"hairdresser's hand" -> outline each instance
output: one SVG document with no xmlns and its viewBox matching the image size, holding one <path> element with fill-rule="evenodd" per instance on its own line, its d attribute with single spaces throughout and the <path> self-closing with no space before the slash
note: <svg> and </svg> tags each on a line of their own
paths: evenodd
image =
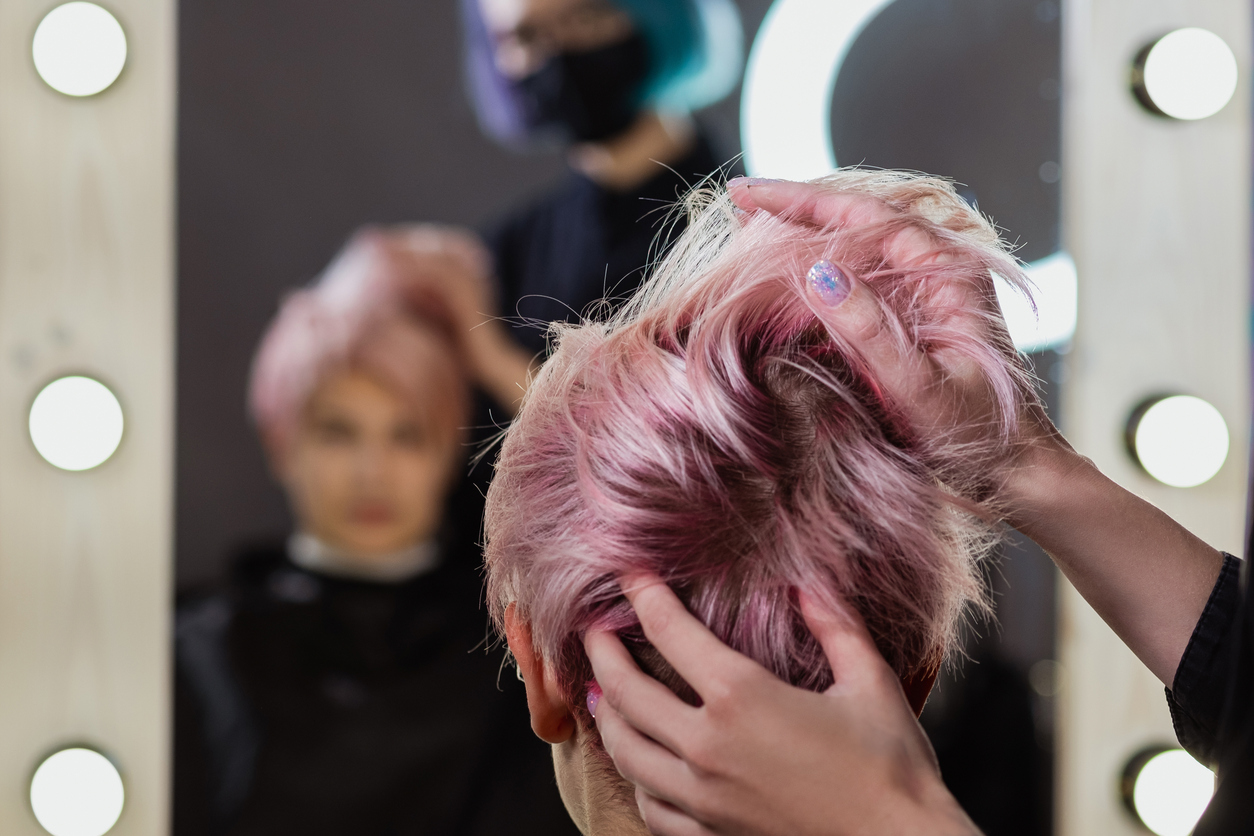
<svg viewBox="0 0 1254 836">
<path fill-rule="evenodd" d="M 381 233 L 393 256 L 405 264 L 411 277 L 408 294 L 416 304 L 437 306 L 455 329 L 470 373 L 475 382 L 503 406 L 514 412 L 524 392 L 533 358 L 515 342 L 498 316 L 491 257 L 475 233 L 465 229 L 427 224 L 416 224 L 391 228 Z"/>
<path fill-rule="evenodd" d="M 1019 422 L 1019 435 L 995 476 L 1000 484 L 996 495 L 1010 523 L 1046 549 L 1075 587 L 1134 652 L 1170 688 L 1177 666 L 1221 568 L 1222 555 L 1159 511 L 1102 475 L 1091 462 L 1072 449 L 1035 402 Z M 831 313 L 844 322 L 895 406 L 925 432 L 982 431 L 992 395 L 960 357 L 949 357 L 943 352 L 905 348 L 883 326 L 879 309 L 865 288 L 855 281 L 853 293 Z M 831 191 L 815 185 L 783 181 L 741 180 L 728 184 L 732 199 L 745 211 L 762 210 L 789 220 L 826 226 L 874 223 L 892 218 L 895 210 L 869 197 Z M 986 315 L 993 298 L 991 288 L 957 299 L 955 307 L 973 314 L 957 317 L 951 327 L 966 329 L 979 340 L 986 337 L 990 322 Z M 920 233 L 904 233 L 889 243 L 884 257 L 902 266 L 926 258 L 934 246 Z"/>
<path fill-rule="evenodd" d="M 637 787 L 636 798 L 647 826 L 658 836 L 835 836 L 839 834 L 978 834 L 941 782 L 933 751 L 913 715 L 897 677 L 881 657 L 861 623 L 820 609 L 803 595 L 802 612 L 835 670 L 836 683 L 822 695 L 789 686 L 748 658 L 726 647 L 695 618 L 660 579 L 647 578 L 623 583 L 647 636 L 702 698 L 702 707 L 692 708 L 638 668 L 616 635 L 602 632 L 589 633 L 584 643 L 603 694 L 595 708 L 596 724 L 620 773 Z"/>
<path fill-rule="evenodd" d="M 890 406 L 922 435 L 977 439 L 987 437 L 996 408 L 995 394 L 975 364 L 959 351 L 932 346 L 916 346 L 897 338 L 897 323 L 885 322 L 886 309 L 866 286 L 854 280 L 851 294 L 830 313 L 869 364 L 874 377 L 884 388 Z M 746 211 L 764 211 L 790 221 L 828 227 L 854 227 L 889 222 L 899 217 L 891 206 L 870 196 L 849 192 L 836 192 L 817 184 L 738 178 L 728 185 L 733 202 Z M 1016 470 L 1044 465 L 1065 469 L 1076 466 L 1078 457 L 1054 427 L 1038 403 L 1033 403 L 1018 421 L 1018 435 L 1008 447 L 1007 469 L 1002 477 L 1013 483 L 1002 499 L 1012 506 L 1018 505 Z M 951 311 L 948 329 L 970 335 L 976 342 L 988 344 L 997 328 L 1004 334 L 1005 325 L 998 307 L 991 277 L 982 285 L 966 282 L 938 289 L 945 297 L 937 307 Z M 908 228 L 888 240 L 883 254 L 888 268 L 927 264 L 929 259 L 940 259 L 935 242 L 919 229 Z"/>
</svg>

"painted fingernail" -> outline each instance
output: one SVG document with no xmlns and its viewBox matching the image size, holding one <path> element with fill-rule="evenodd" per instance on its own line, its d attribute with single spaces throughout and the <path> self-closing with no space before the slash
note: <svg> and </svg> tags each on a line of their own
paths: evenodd
<svg viewBox="0 0 1254 836">
<path fill-rule="evenodd" d="M 780 182 L 780 180 L 769 178 L 737 176 L 728 182 L 728 187 L 741 186 L 749 187 L 765 185 Z"/>
<path fill-rule="evenodd" d="M 845 300 L 850 294 L 852 287 L 851 281 L 840 269 L 829 260 L 824 259 L 815 263 L 808 272 L 807 277 L 808 283 L 815 293 L 829 306 L 836 306 Z"/>
<path fill-rule="evenodd" d="M 588 712 L 595 720 L 597 707 L 602 696 L 602 692 L 598 684 L 594 680 L 589 683 L 586 700 Z"/>
</svg>

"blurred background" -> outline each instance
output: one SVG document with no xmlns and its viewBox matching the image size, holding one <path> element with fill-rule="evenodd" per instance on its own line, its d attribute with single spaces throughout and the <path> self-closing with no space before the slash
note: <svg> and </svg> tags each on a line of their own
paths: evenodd
<svg viewBox="0 0 1254 836">
<path fill-rule="evenodd" d="M 462 32 L 456 4 L 374 0 L 354 4 L 185 0 L 180 4 L 178 194 L 177 582 L 182 589 L 220 579 L 228 560 L 246 543 L 281 536 L 292 527 L 287 501 L 271 475 L 243 402 L 253 351 L 284 292 L 315 277 L 358 225 L 430 220 L 487 228 L 512 208 L 549 188 L 566 170 L 560 149 L 511 151 L 483 136 L 461 78 Z M 940 173 L 961 182 L 964 197 L 994 218 L 1025 262 L 1041 260 L 1060 248 L 1060 168 L 1061 12 L 1053 0 L 896 0 L 874 17 L 851 44 L 836 82 L 830 113 L 833 148 L 839 162 Z M 956 794 L 988 834 L 1051 833 L 1053 736 L 1054 574 L 1047 557 L 1028 547 L 1007 553 L 990 577 L 998 600 L 998 624 L 973 626 L 969 659 L 947 674 L 924 719 Z M 712 141 L 716 163 L 740 167 L 741 85 L 723 100 L 696 114 Z M 755 36 L 771 3 L 737 2 L 746 38 Z M 1058 371 L 1054 353 L 1032 355 L 1046 388 Z M 653 207 L 641 201 L 640 223 Z"/>
<path fill-rule="evenodd" d="M 421 222 L 465 227 L 485 240 L 502 284 L 496 296 L 505 316 L 564 316 L 526 307 L 547 256 L 517 242 L 561 234 L 592 186 L 557 134 L 523 142 L 492 121 L 468 55 L 497 19 L 453 0 L 119 2 L 108 8 L 125 34 L 122 61 L 101 90 L 63 90 L 40 62 L 38 33 L 61 7 L 25 1 L 0 11 L 0 37 L 36 44 L 0 67 L 0 108 L 30 116 L 0 129 L 0 280 L 0 324 L 14 429 L 0 460 L 0 681 L 29 681 L 0 711 L 38 719 L 0 732 L 0 779 L 26 790 L 33 771 L 65 752 L 97 752 L 118 787 L 116 811 L 81 830 L 57 823 L 57 806 L 90 782 L 90 760 L 39 808 L 34 788 L 0 829 L 16 833 L 159 833 L 284 832 L 303 796 L 374 798 L 379 785 L 427 784 L 431 799 L 452 797 L 465 785 L 490 788 L 459 805 L 489 812 L 455 826 L 398 812 L 388 823 L 358 822 L 359 832 L 520 832 L 492 813 L 534 803 L 535 832 L 565 832 L 543 749 L 499 730 L 526 727 L 518 687 L 496 678 L 499 657 L 473 670 L 440 650 L 482 628 L 472 556 L 487 466 L 463 461 L 511 409 L 481 373 L 463 419 L 477 429 L 458 440 L 444 520 L 417 531 L 472 570 L 465 576 L 402 566 L 383 597 L 333 549 L 296 541 L 314 515 L 269 395 L 308 372 L 280 333 L 268 372 L 256 352 L 301 307 L 344 288 L 397 262 L 388 244 L 355 233 Z M 717 95 L 700 94 L 683 136 L 670 171 L 594 191 L 626 235 L 579 232 L 582 257 L 606 288 L 643 265 L 642 248 L 661 229 L 657 209 L 707 173 L 813 177 L 837 164 L 918 170 L 955 179 L 962 197 L 994 220 L 1038 284 L 1038 311 L 1007 299 L 1007 316 L 1055 422 L 1104 469 L 1234 553 L 1242 531 L 1248 391 L 1248 17 L 1245 4 L 1028 0 L 704 0 L 694 6 L 723 15 L 702 49 L 724 68 Z M 952 791 L 986 834 L 1146 833 L 1131 795 L 1139 769 L 1174 740 L 1159 689 L 1029 541 L 1015 539 L 986 571 L 997 617 L 968 626 L 965 655 L 945 671 L 922 717 Z M 30 398 L 63 375 L 102 383 L 118 413 L 114 461 L 46 468 Z M 1171 32 L 1194 26 L 1221 33 L 1233 57 L 1232 86 L 1214 112 L 1177 114 L 1145 88 L 1148 55 Z M 1171 395 L 1204 397 L 1223 426 L 1223 453 L 1195 487 L 1157 475 L 1136 448 L 1137 421 Z M 628 0 L 618 4 L 656 44 L 665 39 L 667 4 Z M 473 738 L 481 759 L 455 763 L 422 749 L 438 729 L 460 744 Z M 484 699 L 422 704 L 420 695 L 455 676 Z M 338 759 L 323 756 L 295 719 L 305 699 L 321 705 L 296 719 L 323 728 Z M 1218 432 L 1185 423 L 1167 433 L 1212 444 Z M 459 320 L 443 309 L 418 317 L 437 332 Z M 310 812 L 301 832 L 345 832 Z M 351 325 L 363 334 L 385 327 L 364 313 Z M 561 300 L 578 311 L 594 298 L 579 290 Z M 512 330 L 514 341 L 538 351 L 537 333 Z M 1204 50 L 1184 59 L 1186 69 L 1215 63 Z M 415 568 L 422 555 L 379 547 Z M 463 602 L 471 620 L 430 601 Z M 539 765 L 540 785 L 512 780 Z M 626 52 L 604 66 L 630 73 Z M 349 418 L 316 429 L 323 441 Z M 275 660 L 309 657 L 288 672 Z"/>
</svg>

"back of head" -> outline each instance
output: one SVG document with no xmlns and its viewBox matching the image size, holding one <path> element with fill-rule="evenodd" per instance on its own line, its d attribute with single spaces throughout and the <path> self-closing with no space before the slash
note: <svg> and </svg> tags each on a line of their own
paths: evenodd
<svg viewBox="0 0 1254 836">
<path fill-rule="evenodd" d="M 851 605 L 861 614 L 883 655 L 904 680 L 935 670 L 952 647 L 965 608 L 984 605 L 975 563 L 995 540 L 992 528 L 971 511 L 980 485 L 961 476 L 996 460 L 1032 388 L 1009 339 L 990 313 L 991 337 L 979 342 L 949 327 L 943 285 L 969 281 L 992 293 L 991 271 L 1021 284 L 1022 275 L 987 221 L 963 202 L 945 181 L 895 172 L 844 170 L 819 181 L 827 189 L 860 193 L 891 208 L 892 223 L 825 229 L 737 211 L 721 191 L 690 195 L 690 226 L 627 307 L 609 322 L 554 326 L 555 351 L 536 378 L 503 444 L 486 509 L 488 600 L 498 624 L 510 602 L 530 625 L 536 650 L 551 664 L 575 716 L 588 720 L 581 706 L 591 674 L 580 638 L 592 626 L 620 631 L 646 666 L 683 694 L 684 686 L 646 644 L 617 582 L 620 575 L 648 570 L 662 576 L 715 635 L 793 684 L 817 690 L 831 684 L 831 669 L 800 616 L 793 589 L 804 588 L 828 606 Z M 872 291 L 896 340 L 959 350 L 977 366 L 999 397 L 999 422 L 987 442 L 919 436 L 895 417 L 873 376 L 831 312 L 806 291 L 806 271 L 821 258 L 831 260 Z M 885 246 L 906 228 L 929 236 L 939 257 L 899 268 L 886 267 Z"/>
</svg>

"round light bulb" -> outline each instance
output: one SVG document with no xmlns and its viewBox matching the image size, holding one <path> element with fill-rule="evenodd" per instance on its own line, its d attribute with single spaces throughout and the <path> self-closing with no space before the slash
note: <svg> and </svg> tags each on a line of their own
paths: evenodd
<svg viewBox="0 0 1254 836">
<path fill-rule="evenodd" d="M 1230 101 L 1236 89 L 1239 73 L 1237 61 L 1231 49 L 1222 38 L 1210 31 L 1198 28 L 1183 28 L 1169 33 L 1141 50 L 1136 59 L 1133 74 L 1133 89 L 1139 100 L 1154 113 L 1181 120 L 1199 120 L 1215 114 Z"/>
<path fill-rule="evenodd" d="M 127 40 L 121 25 L 110 12 L 98 5 L 87 2 L 71 2 L 56 7 L 45 16 L 37 28 L 32 43 L 32 56 L 38 74 L 52 88 L 66 95 L 78 97 L 90 96 L 105 90 L 117 79 L 125 64 L 127 55 Z"/>
<path fill-rule="evenodd" d="M 1150 476 L 1163 483 L 1175 487 L 1194 487 L 1207 481 L 1217 474 L 1225 462 L 1229 449 L 1229 433 L 1223 417 L 1215 407 L 1200 398 L 1182 395 L 1150 399 L 1133 412 L 1128 429 L 1129 448 L 1134 458 Z"/>
<path fill-rule="evenodd" d="M 118 399 L 108 387 L 93 379 L 80 376 L 68 376 L 51 382 L 34 398 L 29 415 L 29 432 L 35 448 L 46 461 L 62 470 L 81 471 L 96 467 L 108 459 L 118 447 L 123 434 L 123 413 Z"/>
<path fill-rule="evenodd" d="M 1159 836 L 1186 836 L 1193 830 L 1213 795 L 1215 786 L 1215 775 L 1183 750 L 1178 748 L 1156 747 L 1141 752 L 1131 760 L 1125 770 L 1123 781 L 1124 800 L 1130 811 L 1148 829 Z"/>
<path fill-rule="evenodd" d="M 124 804 L 124 786 L 118 770 L 108 758 L 90 749 L 76 747 L 60 750 L 43 761 L 34 773 L 30 788 L 30 803 L 35 816 L 42 827 L 53 836 L 101 836 L 109 831 L 120 817 Z"/>
</svg>

